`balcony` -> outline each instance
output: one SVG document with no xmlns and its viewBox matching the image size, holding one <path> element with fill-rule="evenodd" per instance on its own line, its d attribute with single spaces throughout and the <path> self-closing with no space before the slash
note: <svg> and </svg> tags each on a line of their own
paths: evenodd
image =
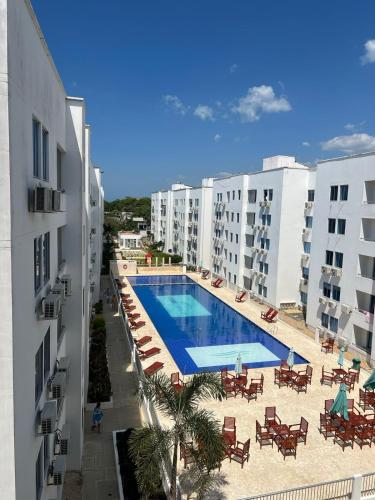
<svg viewBox="0 0 375 500">
<path fill-rule="evenodd" d="M 259 202 L 259 206 L 262 208 L 270 208 L 271 206 L 271 202 L 266 200 L 264 200 Z"/>
<path fill-rule="evenodd" d="M 311 229 L 309 228 L 303 228 L 303 239 L 305 240 L 309 240 L 311 236 Z"/>
<path fill-rule="evenodd" d="M 332 276 L 340 278 L 342 275 L 342 268 L 338 268 L 333 266 L 325 265 L 324 264 L 321 268 L 321 273 L 327 276 Z"/>
<path fill-rule="evenodd" d="M 314 206 L 314 202 L 310 201 L 306 201 L 308 202 L 305 202 L 305 210 L 306 212 L 311 210 Z"/>
</svg>

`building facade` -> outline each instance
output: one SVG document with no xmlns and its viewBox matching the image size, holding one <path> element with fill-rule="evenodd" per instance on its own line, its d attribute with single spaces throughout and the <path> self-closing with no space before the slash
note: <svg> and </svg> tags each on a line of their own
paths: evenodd
<svg viewBox="0 0 375 500">
<path fill-rule="evenodd" d="M 9 499 L 40 499 L 61 498 L 65 469 L 80 470 L 83 444 L 83 414 L 87 384 L 88 333 L 91 307 L 98 295 L 101 263 L 101 243 L 103 196 L 100 175 L 90 164 L 90 131 L 85 122 L 85 102 L 81 99 L 67 96 L 28 0 L 0 0 L 1 29 L 0 34 L 1 101 L 0 114 L 0 301 L 3 318 L 1 330 L 0 357 L 0 429 L 4 459 L 0 461 L 0 479 L 2 486 L 2 497 Z M 92 260 L 94 253 L 96 257 L 94 268 Z M 92 202 L 96 200 L 95 211 Z"/>
</svg>

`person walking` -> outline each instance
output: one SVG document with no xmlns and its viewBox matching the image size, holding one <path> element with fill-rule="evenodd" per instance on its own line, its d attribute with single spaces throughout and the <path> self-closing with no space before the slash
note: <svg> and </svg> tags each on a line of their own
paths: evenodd
<svg viewBox="0 0 375 500">
<path fill-rule="evenodd" d="M 95 427 L 98 431 L 99 434 L 101 431 L 101 423 L 103 416 L 103 412 L 101 408 L 101 404 L 99 401 L 93 411 L 92 418 L 92 425 L 91 430 L 94 431 Z"/>
</svg>

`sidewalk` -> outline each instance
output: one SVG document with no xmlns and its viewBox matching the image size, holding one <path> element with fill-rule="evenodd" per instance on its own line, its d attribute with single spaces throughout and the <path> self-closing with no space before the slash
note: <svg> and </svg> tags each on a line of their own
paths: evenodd
<svg viewBox="0 0 375 500">
<path fill-rule="evenodd" d="M 91 431 L 91 411 L 85 411 L 85 432 L 84 453 L 82 467 L 82 500 L 102 500 L 107 499 L 118 500 L 118 490 L 115 467 L 112 435 L 112 431 L 141 425 L 142 421 L 138 402 L 135 393 L 137 386 L 137 379 L 130 362 L 130 355 L 124 334 L 120 316 L 111 310 L 111 304 L 104 304 L 104 310 L 103 315 L 106 321 L 107 335 L 107 348 L 109 368 L 113 394 L 113 408 L 104 410 L 101 435 Z M 102 277 L 101 289 L 105 290 L 110 284 L 109 277 Z"/>
</svg>

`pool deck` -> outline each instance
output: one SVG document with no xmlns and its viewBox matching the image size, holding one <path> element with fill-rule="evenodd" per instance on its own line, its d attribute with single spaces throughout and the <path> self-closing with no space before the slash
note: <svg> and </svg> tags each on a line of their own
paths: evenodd
<svg viewBox="0 0 375 500">
<path fill-rule="evenodd" d="M 248 402 L 240 396 L 219 402 L 211 400 L 204 406 L 212 411 L 222 423 L 224 415 L 236 417 L 237 439 L 243 442 L 251 438 L 249 463 L 245 463 L 243 470 L 237 462 L 224 461 L 221 470 L 228 483 L 222 490 L 223 498 L 230 500 L 315 483 L 349 477 L 355 474 L 371 472 L 375 471 L 375 447 L 365 447 L 361 450 L 358 445 L 354 443 L 354 449 L 348 448 L 343 452 L 341 447 L 330 438 L 326 442 L 319 432 L 319 414 L 324 408 L 324 400 L 336 397 L 338 385 L 332 387 L 320 385 L 321 370 L 323 365 L 329 370 L 337 367 L 337 351 L 333 354 L 324 354 L 313 339 L 280 320 L 273 324 L 269 324 L 260 319 L 260 312 L 266 308 L 253 301 L 247 301 L 241 304 L 234 302 L 235 293 L 227 288 L 214 289 L 210 280 L 202 280 L 198 274 L 189 272 L 188 276 L 269 333 L 310 361 L 313 370 L 312 385 L 308 386 L 307 394 L 298 393 L 290 388 L 284 387 L 280 389 L 273 382 L 274 368 L 249 369 L 249 378 L 258 378 L 262 372 L 265 378 L 263 395 L 259 395 L 257 401 Z M 276 406 L 278 415 L 285 424 L 298 424 L 302 415 L 309 423 L 307 445 L 298 444 L 296 459 L 288 457 L 284 460 L 282 454 L 278 453 L 276 447 L 266 446 L 261 449 L 255 439 L 255 421 L 264 422 L 264 410 L 266 406 Z M 145 368 L 155 361 L 164 362 L 164 371 L 168 374 L 179 370 L 132 288 L 128 286 L 125 291 L 130 294 L 146 325 L 137 331 L 138 338 L 148 333 L 153 339 L 146 347 L 156 346 L 161 348 L 161 353 L 141 363 Z M 358 402 L 358 391 L 370 373 L 362 370 L 360 377 L 360 382 L 348 396 Z M 162 424 L 168 426 L 168 420 L 160 416 Z M 345 369 L 351 365 L 345 360 Z M 298 365 L 298 369 L 302 369 L 304 365 Z"/>
</svg>

